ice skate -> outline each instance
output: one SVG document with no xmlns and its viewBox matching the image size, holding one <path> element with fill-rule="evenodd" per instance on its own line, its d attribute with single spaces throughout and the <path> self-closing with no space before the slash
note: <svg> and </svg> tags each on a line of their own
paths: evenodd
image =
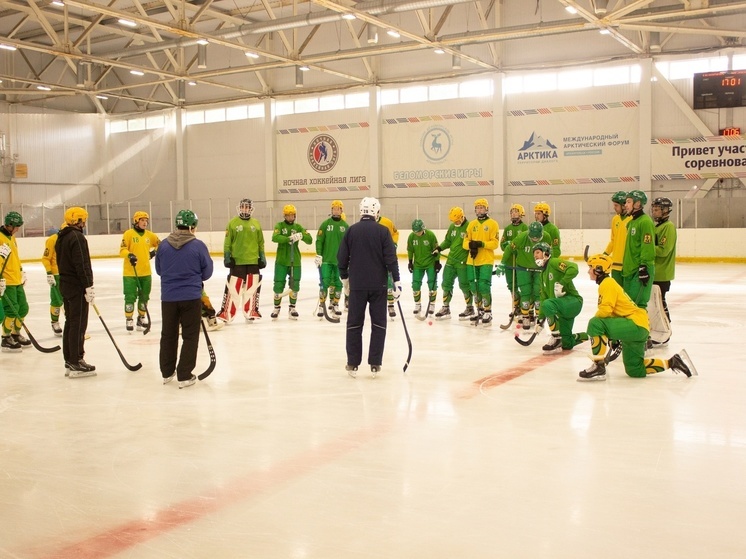
<svg viewBox="0 0 746 559">
<path fill-rule="evenodd" d="M 280 311 L 280 306 L 275 306 L 270 316 L 272 319 L 276 319 L 279 317 Z"/>
<path fill-rule="evenodd" d="M 435 319 L 439 320 L 451 319 L 451 315 L 450 310 L 448 305 L 443 305 L 443 306 L 435 315 Z"/>
<path fill-rule="evenodd" d="M 134 330 L 134 320 L 131 318 L 127 318 L 126 321 L 126 330 L 129 332 L 133 332 Z"/>
<path fill-rule="evenodd" d="M 602 381 L 606 380 L 606 367 L 603 361 L 593 361 L 589 367 L 579 373 L 578 381 Z"/>
<path fill-rule="evenodd" d="M 485 311 L 482 315 L 481 323 L 485 326 L 490 326 L 492 323 L 493 317 L 491 311 Z"/>
<path fill-rule="evenodd" d="M 470 323 L 476 326 L 481 322 L 482 318 L 483 312 L 481 309 L 477 309 L 476 313 L 472 314 L 469 318 Z"/>
<path fill-rule="evenodd" d="M 680 351 L 680 352 L 672 356 L 668 361 L 668 367 L 676 373 L 680 372 L 689 377 L 694 376 L 698 376 L 698 373 L 685 349 Z"/>
<path fill-rule="evenodd" d="M 297 320 L 299 316 L 298 312 L 296 310 L 295 305 L 289 305 L 288 312 L 289 310 L 289 318 L 292 320 Z"/>
<path fill-rule="evenodd" d="M 251 321 L 258 320 L 262 318 L 262 316 L 259 310 L 256 307 L 251 310 L 249 320 Z"/>
<path fill-rule="evenodd" d="M 70 366 L 69 367 L 69 373 L 67 376 L 70 378 L 80 378 L 90 376 L 96 376 L 95 366 L 91 365 L 87 363 L 81 358 L 77 363 L 66 363 L 66 367 Z"/>
<path fill-rule="evenodd" d="M 331 304 L 329 309 L 332 313 L 333 315 L 338 317 L 342 315 L 342 311 L 339 308 L 337 303 L 333 303 Z"/>
<path fill-rule="evenodd" d="M 223 322 L 217 320 L 217 318 L 213 316 L 214 317 L 203 317 L 203 319 L 205 326 L 208 331 L 214 331 L 218 330 L 222 328 L 224 324 Z"/>
<path fill-rule="evenodd" d="M 19 333 L 17 334 L 11 334 L 11 338 L 23 349 L 30 347 L 32 345 L 31 341 Z"/>
<path fill-rule="evenodd" d="M 380 373 L 381 367 L 380 365 L 379 365 L 371 365 L 371 374 L 372 378 L 376 378 L 376 377 L 379 371 Z"/>
<path fill-rule="evenodd" d="M 319 318 L 323 318 L 324 316 L 323 306 L 325 305 L 325 301 L 320 299 L 317 305 L 316 316 Z"/>
<path fill-rule="evenodd" d="M 52 321 L 51 323 L 51 327 L 53 331 L 55 336 L 60 337 L 62 336 L 63 332 L 63 331 L 58 321 Z"/>
<path fill-rule="evenodd" d="M 546 355 L 562 353 L 562 348 L 561 335 L 553 333 L 550 341 L 542 347 L 542 352 Z"/>
<path fill-rule="evenodd" d="M 474 308 L 472 305 L 468 305 L 462 313 L 459 313 L 459 320 L 471 320 L 475 313 Z"/>
<path fill-rule="evenodd" d="M 178 386 L 179 389 L 185 388 L 191 386 L 195 384 L 197 379 L 195 375 L 190 375 L 192 376 L 188 379 L 184 381 L 179 381 Z"/>
<path fill-rule="evenodd" d="M 420 314 L 421 310 L 421 303 L 415 303 L 413 314 L 418 315 Z"/>
<path fill-rule="evenodd" d="M 519 324 L 525 330 L 530 330 L 531 326 L 531 319 L 529 315 L 523 315 Z"/>
<path fill-rule="evenodd" d="M 347 364 L 345 368 L 349 376 L 353 378 L 356 378 L 356 376 L 358 368 L 359 367 L 351 365 Z"/>
<path fill-rule="evenodd" d="M 1 347 L 2 352 L 13 353 L 22 352 L 22 346 L 18 343 L 9 335 L 7 336 L 2 336 L 2 340 Z"/>
<path fill-rule="evenodd" d="M 144 318 L 142 315 L 138 315 L 136 323 L 136 330 L 138 331 L 142 331 L 149 325 L 142 319 Z"/>
</svg>

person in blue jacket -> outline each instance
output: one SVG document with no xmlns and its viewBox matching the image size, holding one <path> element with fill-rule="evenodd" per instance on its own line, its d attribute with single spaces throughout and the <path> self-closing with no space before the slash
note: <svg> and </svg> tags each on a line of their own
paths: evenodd
<svg viewBox="0 0 746 559">
<path fill-rule="evenodd" d="M 172 232 L 160 246 L 155 258 L 156 271 L 161 278 L 161 298 L 162 326 L 159 361 L 164 385 L 177 377 L 179 388 L 183 388 L 193 385 L 196 381 L 196 376 L 191 373 L 195 367 L 198 348 L 202 306 L 201 299 L 204 281 L 208 280 L 213 272 L 213 263 L 206 245 L 195 237 L 194 232 L 198 223 L 198 216 L 190 210 L 180 210 L 175 217 L 176 231 Z M 181 327 L 183 341 L 180 356 L 177 362 L 179 327 Z"/>
</svg>

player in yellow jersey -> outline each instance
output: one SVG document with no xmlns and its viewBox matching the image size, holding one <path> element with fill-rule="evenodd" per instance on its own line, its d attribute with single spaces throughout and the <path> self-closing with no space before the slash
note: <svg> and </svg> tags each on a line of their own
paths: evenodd
<svg viewBox="0 0 746 559">
<path fill-rule="evenodd" d="M 380 215 L 377 220 L 379 224 L 384 226 L 388 229 L 394 244 L 395 249 L 398 247 L 399 232 L 393 222 L 393 221 L 388 218 Z M 394 297 L 393 284 L 390 278 L 388 282 L 387 301 L 387 308 L 390 319 L 396 318 L 396 313 L 394 305 L 395 300 Z"/>
<path fill-rule="evenodd" d="M 143 211 L 136 211 L 133 216 L 133 223 L 131 228 L 124 232 L 120 248 L 120 255 L 123 259 L 123 290 L 125 301 L 126 330 L 132 332 L 134 328 L 133 316 L 136 302 L 138 311 L 137 324 L 137 331 L 143 330 L 147 325 L 145 321 L 147 307 L 152 285 L 152 275 L 150 261 L 156 254 L 156 250 L 160 241 L 156 235 L 147 229 L 149 222 L 149 215 Z"/>
<path fill-rule="evenodd" d="M 50 288 L 50 306 L 51 326 L 55 335 L 61 337 L 63 332 L 59 322 L 63 300 L 59 288 L 59 273 L 57 261 L 55 245 L 59 234 L 59 229 L 45 240 L 45 249 L 41 259 L 47 275 L 47 281 Z M 60 229 L 64 228 L 67 224 L 63 222 Z"/>
<path fill-rule="evenodd" d="M 1 346 L 3 352 L 21 352 L 23 348 L 30 346 L 31 342 L 20 333 L 21 325 L 29 310 L 24 287 L 26 280 L 26 274 L 23 270 L 18 252 L 15 235 L 21 228 L 23 224 L 23 218 L 18 212 L 10 211 L 5 216 L 4 225 L 0 227 L 0 265 L 3 271 L 0 275 L 0 280 L 3 284 L 5 292 L 2 298 L 3 309 L 5 317 L 2 323 L 2 342 Z"/>
<path fill-rule="evenodd" d="M 492 301 L 491 294 L 492 275 L 495 258 L 494 251 L 499 247 L 499 226 L 496 220 L 488 216 L 489 206 L 486 199 L 480 198 L 474 202 L 476 218 L 469 223 L 462 246 L 470 252 L 467 261 L 467 272 L 471 286 L 471 290 L 475 295 L 475 302 L 477 306 L 477 314 L 469 319 L 476 324 L 490 325 L 492 321 L 491 305 Z"/>
<path fill-rule="evenodd" d="M 621 285 L 623 285 L 622 270 L 622 264 L 624 256 L 627 232 L 627 224 L 632 217 L 626 215 L 625 208 L 627 193 L 624 191 L 619 191 L 612 195 L 611 199 L 614 208 L 615 214 L 611 222 L 611 229 L 610 240 L 603 254 L 612 257 L 613 261 L 611 272 L 611 277 Z"/>
</svg>

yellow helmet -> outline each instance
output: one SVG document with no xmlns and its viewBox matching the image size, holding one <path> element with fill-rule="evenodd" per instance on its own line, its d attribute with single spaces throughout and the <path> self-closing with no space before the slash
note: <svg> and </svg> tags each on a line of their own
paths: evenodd
<svg viewBox="0 0 746 559">
<path fill-rule="evenodd" d="M 463 209 L 460 207 L 453 207 L 449 212 L 448 217 L 450 221 L 455 223 L 462 221 L 465 217 Z"/>
<path fill-rule="evenodd" d="M 543 202 L 539 202 L 541 203 L 537 203 L 534 207 L 534 212 L 542 212 L 547 216 L 549 216 L 551 212 L 550 206 L 547 203 Z"/>
<path fill-rule="evenodd" d="M 138 223 L 140 219 L 145 219 L 149 220 L 149 214 L 146 212 L 142 211 L 138 211 L 134 213 L 133 218 L 133 223 Z"/>
<path fill-rule="evenodd" d="M 525 210 L 523 206 L 519 204 L 514 204 L 510 206 L 510 211 L 514 210 L 514 209 L 518 211 L 520 217 L 525 217 Z"/>
<path fill-rule="evenodd" d="M 484 206 L 488 211 L 489 209 L 489 205 L 487 200 L 483 198 L 482 198 L 475 200 L 474 204 L 475 208 L 477 206 Z"/>
<path fill-rule="evenodd" d="M 609 274 L 612 267 L 613 261 L 611 257 L 603 254 L 598 254 L 592 256 L 588 258 L 587 262 L 589 266 L 593 269 L 596 274 Z"/>
<path fill-rule="evenodd" d="M 291 215 L 289 214 L 295 215 L 297 214 L 296 209 L 294 205 L 288 204 L 283 207 L 283 215 Z"/>
<path fill-rule="evenodd" d="M 343 210 L 343 204 L 341 200 L 333 200 L 331 204 L 331 209 L 335 208 L 335 207 L 340 209 Z"/>
<path fill-rule="evenodd" d="M 76 225 L 80 222 L 86 222 L 88 217 L 88 212 L 84 208 L 78 207 L 69 207 L 65 212 L 64 216 L 65 222 L 69 225 Z"/>
</svg>

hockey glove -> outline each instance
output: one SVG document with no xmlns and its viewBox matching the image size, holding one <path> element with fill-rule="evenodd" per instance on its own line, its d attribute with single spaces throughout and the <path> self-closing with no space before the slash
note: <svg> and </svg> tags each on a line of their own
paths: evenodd
<svg viewBox="0 0 746 559">
<path fill-rule="evenodd" d="M 481 241 L 473 240 L 469 242 L 469 246 L 470 250 L 478 249 L 483 247 L 484 245 L 485 244 Z"/>
<path fill-rule="evenodd" d="M 234 262 L 231 256 L 231 253 L 226 251 L 225 253 L 224 251 L 224 267 L 229 268 L 233 267 Z"/>
<path fill-rule="evenodd" d="M 650 279 L 650 276 L 646 265 L 639 265 L 638 272 L 638 277 L 643 286 L 647 286 Z"/>
<path fill-rule="evenodd" d="M 93 304 L 95 300 L 95 291 L 93 286 L 92 286 L 85 288 L 85 296 L 84 294 L 85 299 L 89 304 Z"/>
<path fill-rule="evenodd" d="M 398 301 L 400 297 L 402 292 L 402 289 L 401 282 L 399 281 L 394 282 L 393 296 L 393 300 L 396 302 Z"/>
<path fill-rule="evenodd" d="M 544 322 L 543 320 L 539 320 L 536 324 L 534 330 L 536 334 L 538 334 L 542 332 L 544 326 Z"/>
<path fill-rule="evenodd" d="M 56 281 L 53 274 L 52 273 L 48 273 L 47 276 L 47 282 L 50 287 L 52 287 L 56 286 Z"/>
<path fill-rule="evenodd" d="M 412 260 L 409 260 L 408 263 L 408 271 L 413 274 L 414 268 Z"/>
<path fill-rule="evenodd" d="M 346 278 L 341 280 L 343 285 L 343 291 L 346 297 L 349 297 L 350 292 L 349 279 L 350 278 Z"/>
<path fill-rule="evenodd" d="M 11 248 L 9 244 L 5 243 L 7 244 L 4 244 L 0 245 L 0 257 L 4 258 L 5 259 L 9 256 L 11 252 Z"/>
<path fill-rule="evenodd" d="M 501 263 L 496 265 L 492 275 L 494 275 L 498 277 L 502 276 L 505 272 L 505 265 Z"/>
<path fill-rule="evenodd" d="M 129 261 L 132 266 L 134 267 L 137 263 L 138 259 L 137 258 L 133 253 L 129 253 L 128 256 Z"/>
<path fill-rule="evenodd" d="M 565 295 L 565 291 L 563 285 L 558 282 L 557 281 L 554 285 L 554 295 L 556 299 Z"/>
<path fill-rule="evenodd" d="M 478 254 L 478 249 L 471 249 L 470 247 L 469 254 L 472 260 L 475 260 Z"/>
<path fill-rule="evenodd" d="M 322 265 L 323 261 L 323 257 L 320 255 L 316 255 L 314 261 L 315 264 L 317 268 L 320 268 Z"/>
<path fill-rule="evenodd" d="M 441 246 L 436 246 L 432 252 L 431 253 L 432 255 L 436 255 L 436 256 L 440 254 L 442 250 L 440 247 Z"/>
<path fill-rule="evenodd" d="M 265 252 L 260 252 L 258 260 L 258 266 L 261 270 L 265 268 L 267 264 L 266 257 L 264 253 Z"/>
<path fill-rule="evenodd" d="M 293 232 L 289 237 L 290 242 L 292 242 L 296 243 L 302 240 L 303 236 L 304 235 L 300 232 Z"/>
<path fill-rule="evenodd" d="M 440 272 L 442 268 L 442 265 L 440 261 L 438 260 L 436 260 L 434 264 L 435 274 L 436 272 L 436 274 Z"/>
<path fill-rule="evenodd" d="M 155 257 L 156 253 L 156 251 L 155 250 L 151 250 L 149 254 L 149 258 L 152 259 Z"/>
<path fill-rule="evenodd" d="M 0 296 L 1 298 L 4 294 L 6 289 L 6 281 L 3 277 L 1 280 L 0 278 Z"/>
</svg>

